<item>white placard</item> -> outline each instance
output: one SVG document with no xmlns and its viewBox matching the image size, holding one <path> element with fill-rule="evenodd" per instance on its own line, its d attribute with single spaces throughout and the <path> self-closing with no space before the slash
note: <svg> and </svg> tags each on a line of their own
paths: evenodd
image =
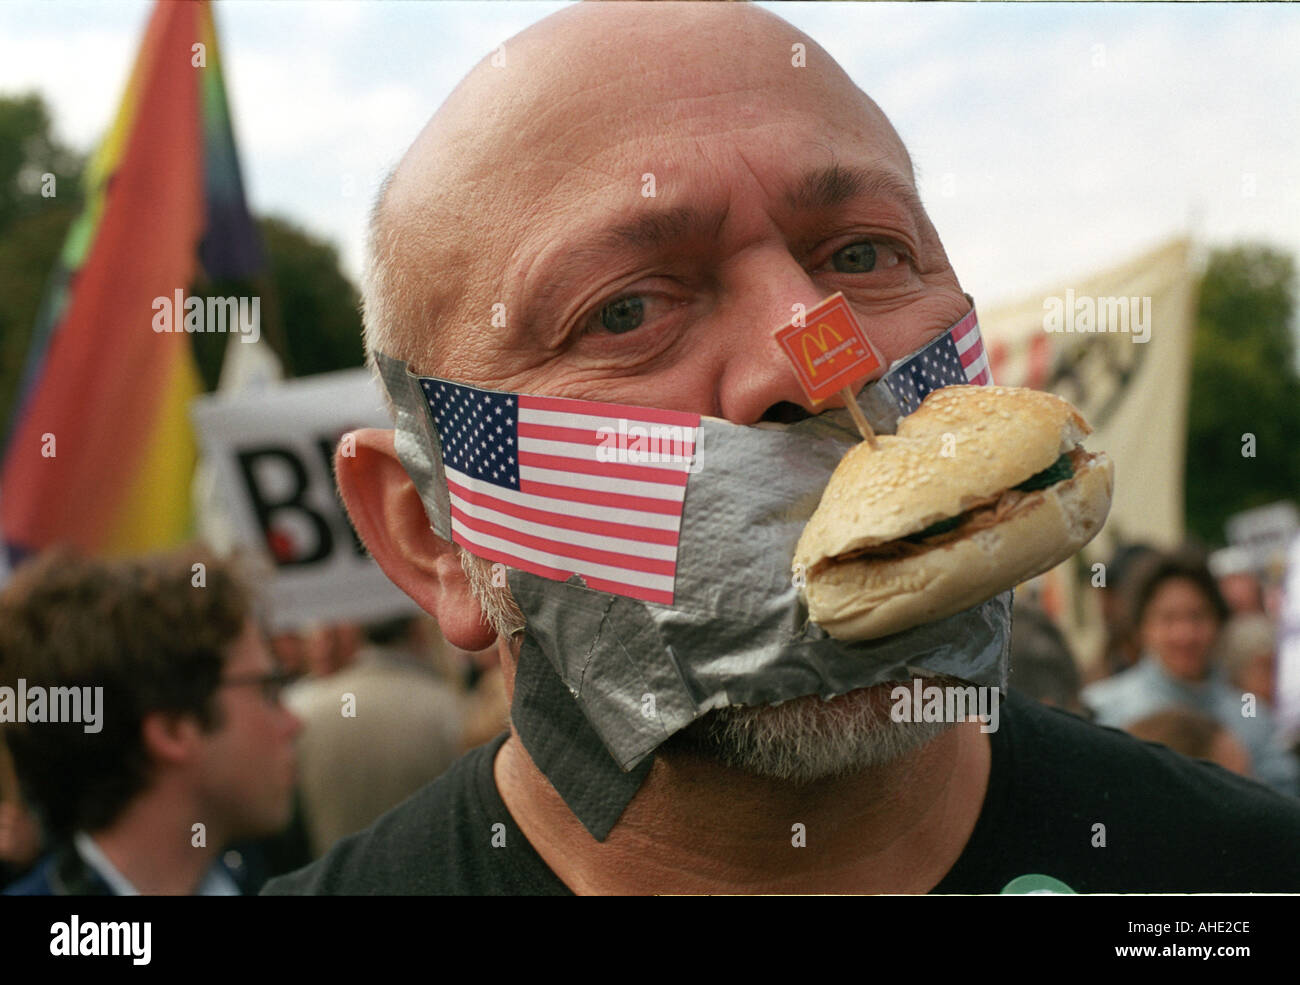
<svg viewBox="0 0 1300 985">
<path fill-rule="evenodd" d="M 268 586 L 268 617 L 273 630 L 299 628 L 320 622 L 371 621 L 417 611 L 415 604 L 386 577 L 357 541 L 335 489 L 332 465 L 333 453 L 341 434 L 362 427 L 391 428 L 377 384 L 367 370 L 357 369 L 291 380 L 250 391 L 219 393 L 195 399 L 190 412 L 217 486 L 215 500 L 227 514 L 222 519 L 236 545 L 259 552 L 274 564 L 275 573 Z"/>
<path fill-rule="evenodd" d="M 1225 527 L 1230 543 L 1244 550 L 1249 554 L 1256 569 L 1261 572 L 1281 566 L 1287 547 L 1300 528 L 1300 516 L 1294 503 L 1286 500 L 1238 513 L 1226 518 Z"/>
</svg>

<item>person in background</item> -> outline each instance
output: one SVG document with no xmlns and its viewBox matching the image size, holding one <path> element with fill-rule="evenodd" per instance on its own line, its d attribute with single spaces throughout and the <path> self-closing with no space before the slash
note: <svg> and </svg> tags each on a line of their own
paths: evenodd
<svg viewBox="0 0 1300 985">
<path fill-rule="evenodd" d="M 466 752 L 488 742 L 509 728 L 509 709 L 503 677 L 496 649 L 490 647 L 477 651 L 455 650 L 463 666 L 462 677 L 466 686 L 467 711 L 464 731 L 462 737 L 462 751 Z"/>
<path fill-rule="evenodd" d="M 29 871 L 42 854 L 44 837 L 38 821 L 21 797 L 11 759 L 0 731 L 0 888 L 12 882 Z"/>
<path fill-rule="evenodd" d="M 221 851 L 235 841 L 268 837 L 289 823 L 295 766 L 293 742 L 301 724 L 278 700 L 283 679 L 259 630 L 247 590 L 230 567 L 199 550 L 169 556 L 105 563 L 59 552 L 41 556 L 17 570 L 0 595 L 0 686 L 26 689 L 76 688 L 98 698 L 82 705 L 76 721 L 9 722 L 4 731 L 24 797 L 37 813 L 53 849 L 34 869 L 5 891 L 12 895 L 233 895 L 257 889 L 220 861 Z"/>
<path fill-rule="evenodd" d="M 307 644 L 304 634 L 296 630 L 281 630 L 271 634 L 267 640 L 278 666 L 288 675 L 295 677 L 308 673 L 308 666 L 306 648 Z"/>
<path fill-rule="evenodd" d="M 1277 635 L 1273 621 L 1267 615 L 1257 612 L 1234 615 L 1226 625 L 1216 647 L 1216 659 L 1233 685 L 1243 693 L 1253 694 L 1271 710 L 1276 706 L 1276 672 Z"/>
<path fill-rule="evenodd" d="M 346 669 L 354 664 L 366 642 L 366 636 L 361 626 L 354 622 L 315 624 L 302 634 L 303 645 L 304 673 L 312 678 L 324 678 Z"/>
<path fill-rule="evenodd" d="M 1120 672 L 1134 665 L 1140 657 L 1140 648 L 1132 606 L 1134 583 L 1159 552 L 1147 544 L 1134 543 L 1121 546 L 1115 552 L 1106 569 L 1106 582 L 1101 591 L 1102 614 L 1105 626 L 1106 642 L 1100 667 L 1093 669 L 1098 677 L 1107 677 Z"/>
<path fill-rule="evenodd" d="M 1297 795 L 1297 763 L 1275 738 L 1275 727 L 1268 707 L 1255 696 L 1243 694 L 1212 661 L 1215 643 L 1230 613 L 1213 577 L 1201 558 L 1188 554 L 1163 555 L 1150 567 L 1137 590 L 1134 611 L 1143 655 L 1137 666 L 1084 688 L 1083 701 L 1095 712 L 1097 724 L 1121 728 L 1164 708 L 1181 707 L 1207 714 L 1232 731 L 1249 749 L 1254 776 L 1278 792 Z"/>
<path fill-rule="evenodd" d="M 1041 702 L 1086 718 L 1089 714 L 1080 699 L 1081 680 L 1078 668 L 1067 642 L 1058 627 L 1040 607 L 1017 598 L 1014 605 L 1011 642 L 1010 685 Z"/>
<path fill-rule="evenodd" d="M 1252 556 L 1241 547 L 1228 547 L 1211 554 L 1208 564 L 1217 581 L 1220 591 L 1232 614 L 1266 613 L 1264 586 L 1254 569 Z"/>
<path fill-rule="evenodd" d="M 1251 776 L 1249 751 L 1229 730 L 1209 716 L 1183 708 L 1167 708 L 1131 723 L 1126 730 L 1136 738 L 1161 744 L 1185 756 L 1212 762 L 1242 776 Z"/>
<path fill-rule="evenodd" d="M 464 695 L 446 678 L 447 659 L 440 650 L 446 646 L 429 618 L 409 616 L 363 627 L 333 626 L 308 635 L 313 644 L 328 638 L 330 646 L 308 645 L 308 651 L 326 655 L 325 662 L 315 661 L 316 675 L 289 688 L 286 700 L 305 724 L 299 740 L 301 808 L 313 857 L 322 855 L 339 839 L 360 830 L 440 774 L 460 755 L 467 713 Z M 326 667 L 342 668 L 320 673 Z"/>
<path fill-rule="evenodd" d="M 1266 613 L 1264 588 L 1258 577 L 1251 572 L 1239 572 L 1221 577 L 1218 581 L 1220 589 L 1233 614 L 1262 614 Z"/>
</svg>

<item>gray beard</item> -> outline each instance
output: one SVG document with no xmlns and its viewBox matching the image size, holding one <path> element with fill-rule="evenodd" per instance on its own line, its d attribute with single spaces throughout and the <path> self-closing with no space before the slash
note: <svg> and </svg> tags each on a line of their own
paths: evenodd
<svg viewBox="0 0 1300 985">
<path fill-rule="evenodd" d="M 890 716 L 890 689 L 907 681 L 889 683 L 853 691 L 826 702 L 815 694 L 764 707 L 736 706 L 710 711 L 666 740 L 656 751 L 671 758 L 682 754 L 705 758 L 759 777 L 803 784 L 856 774 L 901 760 L 953 727 L 951 722 L 895 722 Z M 925 678 L 927 684 L 964 684 L 951 677 Z"/>
</svg>

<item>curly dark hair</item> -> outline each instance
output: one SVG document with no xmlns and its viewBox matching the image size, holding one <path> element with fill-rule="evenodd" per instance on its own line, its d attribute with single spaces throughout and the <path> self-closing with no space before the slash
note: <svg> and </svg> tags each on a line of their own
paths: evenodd
<svg viewBox="0 0 1300 985">
<path fill-rule="evenodd" d="M 250 594 L 231 566 L 198 547 L 163 556 L 111 562 L 84 558 L 62 549 L 43 554 L 19 568 L 0 594 L 0 685 L 15 687 L 18 680 L 46 687 L 102 687 L 101 731 L 87 734 L 82 723 L 6 723 L 3 727 L 25 799 L 37 810 L 49 836 L 62 839 L 79 830 L 102 831 L 152 780 L 152 765 L 143 744 L 141 726 L 146 714 L 158 711 L 194 716 L 206 732 L 221 726 L 214 698 L 231 643 L 238 639 L 252 613 Z M 198 563 L 204 564 L 203 579 L 196 578 Z"/>
</svg>

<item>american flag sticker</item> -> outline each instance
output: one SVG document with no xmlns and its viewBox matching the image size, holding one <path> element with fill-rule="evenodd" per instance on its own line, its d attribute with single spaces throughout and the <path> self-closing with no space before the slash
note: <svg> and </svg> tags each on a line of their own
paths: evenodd
<svg viewBox="0 0 1300 985">
<path fill-rule="evenodd" d="M 961 384 L 983 385 L 992 383 L 992 375 L 981 338 L 976 313 L 973 309 L 947 332 L 890 370 L 883 380 L 897 399 L 902 415 L 914 412 L 930 392 L 945 386 Z"/>
<path fill-rule="evenodd" d="M 687 481 L 699 432 L 700 415 L 635 406 L 490 391 L 431 378 L 419 380 L 440 443 L 450 502 L 452 540 L 479 557 L 561 582 L 577 573 L 591 589 L 668 605 L 673 603 L 679 532 Z"/>
</svg>

